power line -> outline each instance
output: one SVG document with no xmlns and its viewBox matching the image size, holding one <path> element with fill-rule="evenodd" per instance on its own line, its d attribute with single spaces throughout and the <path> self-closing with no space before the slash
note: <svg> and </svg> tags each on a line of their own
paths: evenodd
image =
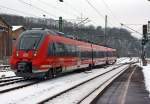
<svg viewBox="0 0 150 104">
<path fill-rule="evenodd" d="M 77 9 L 77 7 L 75 7 L 68 2 L 66 1 L 63 3 L 67 6 L 68 6 L 74 11 L 80 15 L 79 13 L 81 13 L 81 16 L 82 19 L 81 19 L 79 20 L 81 23 L 82 20 L 83 19 L 85 19 L 87 18 L 84 18 L 85 16 L 82 12 L 81 10 Z M 91 20 L 86 20 L 88 21 L 84 22 L 84 24 L 89 23 L 87 22 L 91 22 Z M 84 17 L 82 18 L 82 15 Z M 78 21 L 78 17 L 77 19 Z"/>
<path fill-rule="evenodd" d="M 92 5 L 93 4 L 89 2 L 91 1 L 87 0 L 86 1 L 95 11 L 99 16 L 103 18 L 104 21 L 106 19 L 104 17 L 98 9 Z M 110 21 L 110 25 L 113 26 L 113 25 Z"/>
<path fill-rule="evenodd" d="M 144 24 L 126 24 L 124 25 L 129 25 L 138 26 L 142 26 Z"/>
<path fill-rule="evenodd" d="M 64 4 L 68 6 L 73 10 L 77 12 L 75 13 L 80 13 L 82 11 L 80 11 L 69 3 L 70 2 L 65 1 Z"/>
<path fill-rule="evenodd" d="M 121 26 L 123 26 L 135 32 L 136 33 L 140 34 L 141 35 L 143 34 L 133 29 L 126 25 L 122 23 L 121 22 Z"/>
<path fill-rule="evenodd" d="M 50 5 L 50 3 L 47 3 L 41 0 L 38 0 L 38 1 L 46 6 L 54 9 L 59 11 L 60 10 L 66 14 L 67 14 L 69 13 L 61 9 L 58 10 L 58 8 L 54 6 Z M 72 12 L 72 14 L 75 16 L 79 16 L 77 15 Z"/>
<path fill-rule="evenodd" d="M 120 26 L 120 22 L 118 22 L 118 17 L 115 15 L 114 14 L 107 3 L 103 0 L 101 0 L 105 6 L 108 10 L 108 12 L 109 10 L 116 22 L 117 21 L 119 24 Z"/>
<path fill-rule="evenodd" d="M 46 11 L 45 10 L 38 7 L 29 3 L 25 2 L 22 0 L 17 0 L 20 2 L 24 4 L 28 5 L 32 7 L 45 13 L 49 15 L 55 17 L 53 18 L 58 18 L 58 17 Z"/>
<path fill-rule="evenodd" d="M 109 19 L 110 16 L 108 15 L 110 11 L 111 15 L 113 15 L 112 11 L 111 10 L 109 7 L 105 2 L 102 3 L 105 5 L 105 8 L 107 8 L 108 9 L 109 8 L 109 11 L 107 15 Z M 113 21 L 111 19 L 112 23 L 111 22 L 109 22 L 112 27 L 115 25 L 113 25 L 113 22 L 114 24 L 118 24 L 116 21 Z M 98 4 L 95 2 L 95 4 Z M 112 19 L 115 20 L 115 19 Z M 120 25 L 120 22 L 119 25 Z M 115 17 L 114 18 L 115 18 Z"/>
<path fill-rule="evenodd" d="M 11 8 L 1 5 L 0 6 L 0 7 L 13 11 L 17 12 L 18 13 L 24 14 L 31 15 L 35 17 L 39 17 L 36 15 L 32 14 L 22 11 Z"/>
<path fill-rule="evenodd" d="M 96 9 L 98 8 L 96 8 L 91 4 L 89 0 L 85 0 L 95 11 L 95 13 L 96 11 L 98 15 L 104 19 L 104 16 L 100 13 L 102 12 L 98 12 L 100 11 Z"/>
</svg>

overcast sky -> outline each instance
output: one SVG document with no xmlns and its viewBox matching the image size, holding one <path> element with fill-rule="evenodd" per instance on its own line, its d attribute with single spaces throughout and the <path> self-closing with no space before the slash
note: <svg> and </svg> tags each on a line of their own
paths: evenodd
<svg viewBox="0 0 150 104">
<path fill-rule="evenodd" d="M 130 27 L 140 32 L 142 31 L 142 25 L 140 25 L 141 24 L 146 24 L 150 18 L 150 3 L 146 0 L 64 0 L 64 2 L 62 3 L 58 1 L 60 0 L 0 0 L 0 12 L 3 13 L 7 13 L 16 14 L 24 16 L 40 17 L 43 18 L 43 14 L 47 16 L 44 18 L 51 18 L 58 19 L 59 15 L 66 19 L 78 19 L 82 17 L 83 18 L 89 18 L 90 22 L 87 24 L 92 24 L 96 26 L 100 25 L 104 27 L 104 18 L 107 13 L 108 17 L 108 25 L 112 27 L 120 27 L 119 23 L 130 24 L 139 24 L 139 25 L 127 25 Z M 97 12 L 89 5 L 87 1 L 89 1 L 97 10 Z"/>
</svg>

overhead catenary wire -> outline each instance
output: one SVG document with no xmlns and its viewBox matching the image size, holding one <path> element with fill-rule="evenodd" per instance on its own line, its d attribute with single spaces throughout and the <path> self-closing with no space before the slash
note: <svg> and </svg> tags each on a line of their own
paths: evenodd
<svg viewBox="0 0 150 104">
<path fill-rule="evenodd" d="M 109 10 L 113 17 L 116 22 L 120 25 L 125 27 L 129 30 L 133 31 L 132 34 L 133 32 L 141 35 L 143 34 L 134 29 L 126 25 L 135 25 L 133 26 L 137 25 L 135 26 L 144 25 L 142 24 L 123 24 L 119 22 L 121 21 L 118 21 L 119 19 L 112 11 L 107 3 L 103 0 L 101 0 L 104 4 L 107 9 Z"/>
<path fill-rule="evenodd" d="M 32 7 L 45 13 L 50 16 L 55 17 L 53 18 L 58 18 L 58 17 L 47 11 L 32 4 L 26 2 L 22 0 L 17 0 L 20 2 L 24 4 Z"/>
<path fill-rule="evenodd" d="M 117 16 L 113 13 L 108 4 L 103 0 L 101 0 L 105 6 L 108 11 L 110 12 L 116 23 L 118 23 L 120 26 L 120 22 L 117 20 L 119 20 Z"/>
<path fill-rule="evenodd" d="M 52 5 L 49 3 L 42 0 L 38 0 L 38 2 L 42 3 L 44 5 L 54 9 L 58 11 L 60 11 L 65 12 L 63 13 L 68 14 L 68 12 L 67 11 L 63 11 L 63 9 L 57 8 L 57 7 Z M 66 4 L 64 5 L 68 4 L 67 7 L 68 5 L 72 8 L 71 9 L 75 10 L 71 12 L 73 13 L 72 14 L 77 17 L 79 16 L 78 14 L 77 16 L 78 13 L 79 14 L 79 10 L 77 13 L 77 14 L 75 13 L 74 11 L 77 11 L 77 9 L 76 9 L 71 5 L 70 5 L 71 4 L 65 1 L 63 4 Z M 73 21 L 80 21 L 81 23 L 81 20 L 75 19 L 71 19 L 65 18 L 63 17 L 64 20 L 68 21 L 72 20 Z M 59 9 L 60 10 L 58 10 L 58 9 Z"/>
<path fill-rule="evenodd" d="M 65 5 L 70 7 L 71 9 L 77 13 L 78 13 L 82 12 L 76 8 L 68 2 L 66 0 L 64 3 Z M 79 15 L 80 15 L 80 14 L 79 13 Z M 84 14 L 83 13 L 83 15 L 84 15 Z"/>
<path fill-rule="evenodd" d="M 104 20 L 105 20 L 105 18 L 101 12 L 88 0 L 84 0 L 90 5 L 91 9 L 92 7 L 94 11 Z M 113 27 L 113 24 L 110 22 L 109 22 L 112 27 Z"/>
<path fill-rule="evenodd" d="M 94 7 L 93 5 L 89 0 L 85 0 L 95 11 L 102 19 L 105 19 L 101 12 L 99 12 L 99 11 L 96 7 L 95 9 L 95 5 Z"/>
<path fill-rule="evenodd" d="M 13 11 L 14 11 L 18 13 L 30 15 L 38 18 L 40 17 L 38 16 L 37 15 L 26 12 L 18 10 L 11 8 L 1 5 L 0 6 L 0 7 Z"/>
<path fill-rule="evenodd" d="M 122 23 L 121 22 L 121 26 L 123 26 L 135 32 L 136 33 L 140 34 L 141 35 L 143 34 L 133 29 L 126 25 Z"/>
<path fill-rule="evenodd" d="M 58 8 L 55 6 L 51 5 L 51 4 L 41 0 L 39 0 L 37 1 L 48 7 L 56 10 L 60 12 L 60 11 L 64 13 L 64 14 L 68 14 L 70 12 L 65 11 L 62 9 Z M 73 16 L 79 16 L 73 12 L 72 13 Z"/>
</svg>

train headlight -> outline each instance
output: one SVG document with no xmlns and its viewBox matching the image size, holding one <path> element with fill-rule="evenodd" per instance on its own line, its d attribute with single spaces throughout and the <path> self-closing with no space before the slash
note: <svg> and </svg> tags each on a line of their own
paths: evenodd
<svg viewBox="0 0 150 104">
<path fill-rule="evenodd" d="M 18 50 L 16 53 L 17 58 L 19 55 Z"/>
<path fill-rule="evenodd" d="M 35 51 L 33 55 L 36 56 L 37 56 L 37 51 Z"/>
</svg>

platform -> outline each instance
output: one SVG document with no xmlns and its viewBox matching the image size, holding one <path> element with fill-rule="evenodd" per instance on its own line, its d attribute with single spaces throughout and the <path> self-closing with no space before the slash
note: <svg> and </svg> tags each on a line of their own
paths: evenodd
<svg viewBox="0 0 150 104">
<path fill-rule="evenodd" d="M 136 66 L 137 67 L 133 67 L 128 70 L 112 83 L 112 85 L 104 91 L 104 93 L 98 96 L 92 103 L 93 104 L 150 104 L 150 100 L 148 91 L 146 91 L 146 87 L 145 86 L 143 73 L 141 68 Z"/>
</svg>

